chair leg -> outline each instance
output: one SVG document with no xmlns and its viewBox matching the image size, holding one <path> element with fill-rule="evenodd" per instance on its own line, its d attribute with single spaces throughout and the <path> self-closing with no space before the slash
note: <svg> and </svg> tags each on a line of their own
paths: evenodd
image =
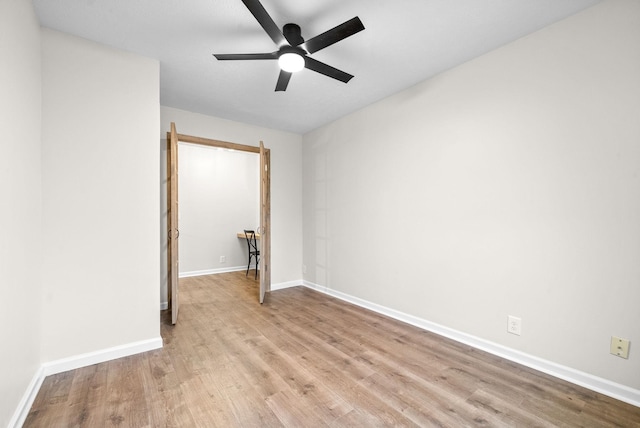
<svg viewBox="0 0 640 428">
<path fill-rule="evenodd" d="M 257 279 L 258 269 L 259 264 L 259 260 L 257 256 L 256 258 L 256 264 L 255 279 Z"/>
<path fill-rule="evenodd" d="M 248 276 L 249 266 L 250 268 L 251 257 L 249 257 L 249 259 L 247 268 L 246 275 L 244 276 Z"/>
</svg>

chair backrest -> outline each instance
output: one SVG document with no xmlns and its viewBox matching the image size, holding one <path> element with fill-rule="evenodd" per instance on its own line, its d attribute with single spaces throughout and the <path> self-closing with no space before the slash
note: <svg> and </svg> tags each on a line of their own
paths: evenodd
<svg viewBox="0 0 640 428">
<path fill-rule="evenodd" d="M 255 231 L 253 230 L 244 230 L 245 236 L 247 243 L 249 252 L 254 252 L 258 251 L 256 240 Z"/>
</svg>

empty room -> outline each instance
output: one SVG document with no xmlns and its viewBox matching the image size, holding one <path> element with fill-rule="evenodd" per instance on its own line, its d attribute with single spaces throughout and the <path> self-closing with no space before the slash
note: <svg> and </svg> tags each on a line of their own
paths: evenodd
<svg viewBox="0 0 640 428">
<path fill-rule="evenodd" d="M 4 133 L 0 172 L 4 201 L 0 216 L 5 225 L 0 263 L 3 300 L 0 363 L 0 427 L 303 426 L 640 426 L 640 181 L 640 3 L 636 0 L 406 0 L 396 1 L 197 0 L 188 2 L 61 0 L 0 0 L 0 111 Z"/>
</svg>

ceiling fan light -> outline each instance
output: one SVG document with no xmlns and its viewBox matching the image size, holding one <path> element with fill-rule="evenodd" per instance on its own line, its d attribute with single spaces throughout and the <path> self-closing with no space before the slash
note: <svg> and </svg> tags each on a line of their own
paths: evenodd
<svg viewBox="0 0 640 428">
<path fill-rule="evenodd" d="M 278 62 L 281 69 L 285 71 L 293 73 L 299 71 L 303 69 L 305 64 L 304 58 L 300 55 L 296 53 L 289 52 L 283 54 L 278 58 Z"/>
</svg>

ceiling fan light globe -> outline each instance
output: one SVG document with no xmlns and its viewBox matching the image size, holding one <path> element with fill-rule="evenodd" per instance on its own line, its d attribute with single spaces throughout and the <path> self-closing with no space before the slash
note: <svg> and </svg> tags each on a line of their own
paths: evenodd
<svg viewBox="0 0 640 428">
<path fill-rule="evenodd" d="M 278 62 L 281 69 L 287 72 L 291 72 L 292 73 L 297 72 L 303 69 L 305 64 L 304 58 L 300 54 L 288 52 L 283 54 L 278 58 Z"/>
</svg>

